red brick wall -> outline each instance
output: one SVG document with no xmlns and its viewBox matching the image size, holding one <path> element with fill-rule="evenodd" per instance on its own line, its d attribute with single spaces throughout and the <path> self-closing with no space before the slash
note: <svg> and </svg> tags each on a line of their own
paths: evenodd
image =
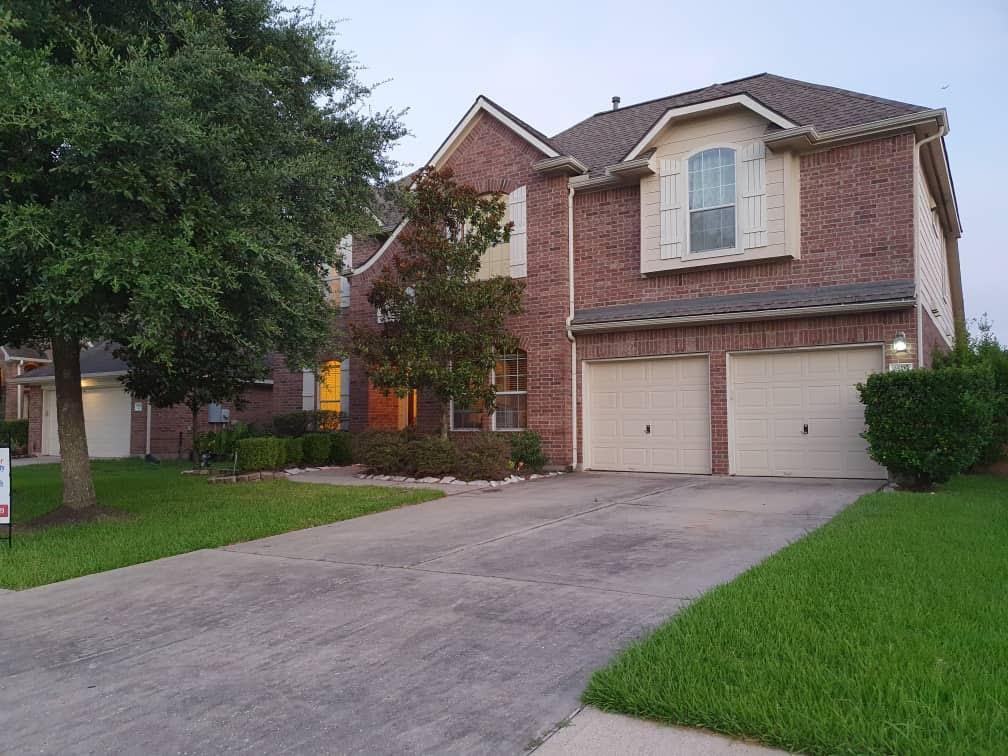
<svg viewBox="0 0 1008 756">
<path fill-rule="evenodd" d="M 890 344 L 896 331 L 906 332 L 911 354 L 916 343 L 916 325 L 913 309 L 898 311 L 809 318 L 658 329 L 619 333 L 582 335 L 577 338 L 579 359 L 588 360 L 685 354 L 708 354 L 710 362 L 712 469 L 714 474 L 728 474 L 726 353 L 736 351 L 873 343 Z M 580 396 L 584 370 L 583 362 L 579 371 L 579 418 L 583 418 Z M 908 359 L 893 354 L 887 345 L 886 363 Z M 584 460 L 581 437 L 583 423 L 579 423 L 580 462 Z"/>
<path fill-rule="evenodd" d="M 570 349 L 563 330 L 567 311 L 567 183 L 565 177 L 543 177 L 532 172 L 530 165 L 544 155 L 491 117 L 483 115 L 446 163 L 455 173 L 456 180 L 481 188 L 499 185 L 504 180 L 506 192 L 524 185 L 527 189 L 527 242 L 528 272 L 524 302 L 525 312 L 511 321 L 508 327 L 519 337 L 528 355 L 528 425 L 542 435 L 545 451 L 556 464 L 570 463 Z M 375 323 L 375 313 L 366 300 L 372 280 L 392 258 L 396 249 L 395 243 L 375 266 L 352 280 L 349 318 L 354 322 Z M 363 366 L 351 356 L 351 429 L 360 430 L 367 426 L 367 417 L 383 415 L 383 410 L 372 410 L 368 403 L 375 400 L 375 394 L 369 394 Z M 433 432 L 440 424 L 438 404 L 429 397 L 421 398 L 418 422 L 420 430 Z M 361 265 L 355 238 L 354 267 Z"/>
<path fill-rule="evenodd" d="M 660 274 L 642 278 L 640 271 L 640 205 L 639 186 L 574 195 L 576 309 L 629 303 L 732 294 L 788 288 L 914 278 L 913 229 L 913 136 L 903 135 L 817 152 L 800 157 L 801 258 L 760 262 Z"/>
</svg>

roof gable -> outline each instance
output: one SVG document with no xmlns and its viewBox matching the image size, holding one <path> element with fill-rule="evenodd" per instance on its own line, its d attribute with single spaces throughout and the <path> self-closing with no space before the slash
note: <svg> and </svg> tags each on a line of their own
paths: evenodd
<svg viewBox="0 0 1008 756">
<path fill-rule="evenodd" d="M 478 117 L 484 113 L 492 117 L 544 154 L 548 158 L 558 157 L 560 154 L 550 142 L 549 138 L 489 99 L 481 94 L 427 163 L 439 168 L 462 142 Z"/>
</svg>

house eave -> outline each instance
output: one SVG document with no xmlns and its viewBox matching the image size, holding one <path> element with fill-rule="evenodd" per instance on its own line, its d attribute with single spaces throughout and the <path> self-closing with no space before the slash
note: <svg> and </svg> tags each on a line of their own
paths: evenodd
<svg viewBox="0 0 1008 756">
<path fill-rule="evenodd" d="M 921 137 L 933 132 L 947 123 L 947 113 L 945 109 L 933 109 L 898 116 L 877 121 L 820 132 L 813 125 L 797 126 L 766 134 L 763 138 L 764 143 L 774 150 L 787 149 L 802 151 L 814 150 L 882 136 L 912 129 Z"/>
<path fill-rule="evenodd" d="M 33 377 L 30 372 L 22 376 L 9 379 L 9 383 L 23 385 L 43 385 L 55 382 L 55 377 L 51 375 L 47 376 Z M 123 370 L 113 371 L 89 373 L 81 373 L 82 380 L 98 378 L 120 377 L 126 375 L 127 371 Z"/>
<path fill-rule="evenodd" d="M 822 316 L 904 309 L 915 306 L 915 298 L 902 298 L 901 299 L 854 303 L 733 312 L 631 319 L 616 321 L 605 321 L 581 323 L 574 322 L 571 326 L 572 333 L 596 333 L 626 330 L 639 330 L 665 328 L 697 324 L 712 324 L 745 321 L 753 321 Z"/>
<path fill-rule="evenodd" d="M 589 169 L 586 165 L 575 157 L 570 155 L 561 155 L 557 157 L 547 158 L 536 162 L 532 164 L 532 170 L 542 175 L 564 175 L 573 176 L 587 173 Z"/>
</svg>

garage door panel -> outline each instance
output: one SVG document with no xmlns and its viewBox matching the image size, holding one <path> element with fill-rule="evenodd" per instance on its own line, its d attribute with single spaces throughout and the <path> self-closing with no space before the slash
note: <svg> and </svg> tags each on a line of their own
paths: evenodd
<svg viewBox="0 0 1008 756">
<path fill-rule="evenodd" d="M 772 406 L 780 408 L 785 408 L 789 407 L 800 408 L 803 404 L 803 391 L 801 385 L 776 385 L 769 391 Z"/>
<path fill-rule="evenodd" d="M 736 394 L 736 406 L 742 409 L 756 408 L 763 409 L 768 406 L 769 402 L 768 390 L 764 387 L 758 387 L 744 386 L 739 388 Z"/>
<path fill-rule="evenodd" d="M 842 399 L 843 392 L 839 384 L 831 385 L 812 385 L 808 387 L 807 393 L 808 405 L 813 408 L 824 407 L 835 409 L 839 409 L 843 407 L 847 404 L 846 397 Z"/>
<path fill-rule="evenodd" d="M 603 409 L 614 409 L 618 407 L 618 396 L 615 392 L 607 391 L 600 391 L 592 394 L 590 403 L 592 408 Z"/>
<path fill-rule="evenodd" d="M 587 425 L 591 433 L 588 443 L 589 466 L 598 469 L 670 472 L 710 472 L 709 370 L 706 357 L 660 358 L 611 363 L 587 363 L 587 384 L 589 396 L 594 397 L 597 392 L 618 397 L 615 402 L 589 400 Z"/>
<path fill-rule="evenodd" d="M 855 385 L 872 373 L 882 369 L 882 349 L 873 347 L 732 354 L 729 367 L 732 472 L 745 475 L 786 475 L 828 477 L 885 477 L 884 470 L 868 458 L 865 441 L 860 435 L 864 428 L 864 414 Z M 760 433 L 762 427 L 769 428 L 769 433 Z"/>
</svg>

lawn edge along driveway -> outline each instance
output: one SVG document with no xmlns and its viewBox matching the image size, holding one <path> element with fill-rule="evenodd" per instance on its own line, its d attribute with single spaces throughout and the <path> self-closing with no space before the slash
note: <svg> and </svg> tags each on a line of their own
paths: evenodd
<svg viewBox="0 0 1008 756">
<path fill-rule="evenodd" d="M 707 593 L 644 640 L 633 645 L 592 677 L 582 700 L 603 710 L 707 729 L 803 753 L 1008 753 L 1008 606 L 1004 592 L 1004 575 L 1008 573 L 1008 480 L 973 475 L 959 478 L 935 494 L 878 492 L 864 496 L 834 520 L 730 582 Z"/>
<path fill-rule="evenodd" d="M 441 491 L 365 486 L 340 486 L 296 483 L 280 480 L 210 486 L 204 477 L 180 475 L 185 465 L 178 463 L 147 464 L 139 460 L 93 461 L 92 466 L 100 505 L 127 513 L 127 518 L 22 531 L 17 528 L 58 507 L 60 499 L 60 470 L 58 464 L 16 467 L 13 477 L 14 548 L 0 547 L 0 588 L 25 589 L 198 550 L 219 547 L 349 519 L 442 497 Z"/>
</svg>

